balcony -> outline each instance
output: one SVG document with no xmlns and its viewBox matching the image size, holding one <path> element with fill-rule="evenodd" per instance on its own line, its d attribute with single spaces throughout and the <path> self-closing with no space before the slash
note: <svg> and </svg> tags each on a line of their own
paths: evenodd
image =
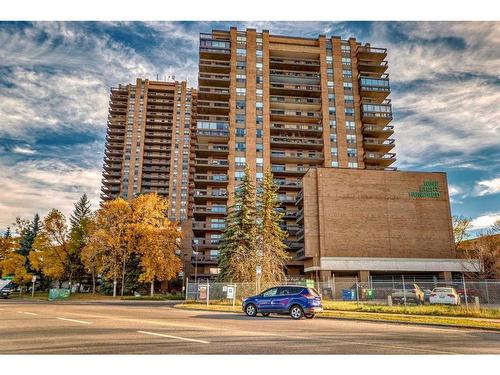
<svg viewBox="0 0 500 375">
<path fill-rule="evenodd" d="M 386 71 L 388 67 L 388 62 L 386 61 L 380 61 L 382 62 L 367 60 L 358 60 L 358 71 L 360 72 L 364 72 L 380 74 L 384 74 Z"/>
<path fill-rule="evenodd" d="M 192 246 L 193 248 L 198 250 L 203 249 L 216 249 L 220 247 L 221 241 L 220 239 L 207 239 L 203 237 L 194 237 L 192 241 Z"/>
<path fill-rule="evenodd" d="M 324 159 L 322 152 L 304 152 L 282 151 L 271 151 L 271 162 L 275 161 L 278 162 L 294 162 L 299 163 L 303 162 L 312 163 L 321 163 Z"/>
<path fill-rule="evenodd" d="M 305 97 L 319 98 L 321 95 L 321 89 L 320 85 L 310 85 L 292 84 L 274 83 L 270 83 L 270 95 L 300 96 Z"/>
<path fill-rule="evenodd" d="M 276 166 L 272 166 L 272 173 L 277 176 L 280 175 L 296 175 L 301 176 L 305 174 L 309 168 L 310 167 L 292 167 Z"/>
<path fill-rule="evenodd" d="M 299 223 L 303 222 L 304 218 L 304 209 L 302 208 L 297 211 L 297 216 L 296 214 L 297 220 L 296 218 L 297 223 Z"/>
<path fill-rule="evenodd" d="M 198 96 L 198 100 L 203 100 L 228 101 L 230 97 L 230 90 L 228 89 L 213 87 L 207 87 L 201 86 L 199 87 Z"/>
<path fill-rule="evenodd" d="M 200 34 L 200 43 L 199 56 L 200 60 L 230 60 L 231 45 L 229 40 L 216 39 L 212 36 L 208 34 Z"/>
<path fill-rule="evenodd" d="M 282 204 L 296 203 L 295 202 L 295 196 L 289 195 L 278 195 L 278 201 Z"/>
<path fill-rule="evenodd" d="M 228 176 L 224 174 L 215 175 L 203 174 L 198 174 L 198 173 L 194 175 L 194 181 L 196 185 L 201 187 L 210 185 L 217 186 L 223 186 L 227 185 L 228 181 Z"/>
<path fill-rule="evenodd" d="M 230 79 L 229 75 L 217 74 L 216 74 L 199 73 L 198 80 L 200 86 L 219 87 L 229 88 L 230 83 Z"/>
<path fill-rule="evenodd" d="M 298 96 L 270 96 L 270 102 L 271 108 L 296 109 L 303 109 L 305 110 L 310 109 L 314 109 L 319 110 L 321 107 L 321 100 L 316 98 L 306 98 Z"/>
<path fill-rule="evenodd" d="M 278 185 L 280 190 L 297 190 L 302 188 L 302 185 L 301 180 L 291 180 L 275 179 L 275 183 Z"/>
<path fill-rule="evenodd" d="M 393 134 L 394 132 L 394 127 L 392 126 L 384 126 L 386 127 L 371 125 L 364 125 L 362 129 L 363 135 L 369 137 L 378 137 L 387 138 Z"/>
<path fill-rule="evenodd" d="M 321 150 L 323 147 L 323 140 L 319 138 L 292 137 L 281 137 L 271 136 L 270 141 L 271 145 L 276 147 L 297 148 L 304 148 Z"/>
<path fill-rule="evenodd" d="M 213 190 L 209 191 L 205 189 L 198 189 L 194 191 L 194 197 L 195 201 L 199 201 L 203 202 L 208 200 L 213 201 L 226 201 L 228 196 L 227 190 L 223 189 Z"/>
<path fill-rule="evenodd" d="M 193 209 L 193 214 L 196 216 L 202 216 L 204 217 L 208 215 L 211 216 L 224 216 L 227 214 L 227 210 L 226 206 L 213 206 L 199 205 L 195 205 Z"/>
<path fill-rule="evenodd" d="M 203 265 L 207 264 L 214 265 L 218 264 L 219 257 L 217 256 L 201 255 L 191 256 L 191 264 L 193 265 L 197 264 L 199 265 Z M 217 246 L 213 248 L 218 248 L 218 244 Z M 203 247 L 206 248 L 212 248 L 210 247 Z"/>
<path fill-rule="evenodd" d="M 320 125 L 302 124 L 275 123 L 271 123 L 270 126 L 271 131 L 279 131 L 279 133 L 286 133 L 290 132 L 294 133 L 298 131 L 306 133 L 322 134 L 324 128 Z"/>
<path fill-rule="evenodd" d="M 269 63 L 270 65 L 270 69 L 288 70 L 297 71 L 301 71 L 320 72 L 320 65 L 319 60 L 303 59 L 291 59 L 275 57 L 270 57 Z"/>
<path fill-rule="evenodd" d="M 389 151 L 395 146 L 394 143 L 394 139 L 390 139 L 370 138 L 364 138 L 363 141 L 364 149 L 368 151 L 388 152 Z"/>
<path fill-rule="evenodd" d="M 229 113 L 229 101 L 203 101 L 199 100 L 197 104 L 197 112 L 200 114 L 226 115 L 230 114 Z"/>
<path fill-rule="evenodd" d="M 380 78 L 382 79 L 374 78 L 360 77 L 360 96 L 363 98 L 369 98 L 373 100 L 381 101 L 385 100 L 390 93 L 389 79 Z"/>
<path fill-rule="evenodd" d="M 300 204 L 303 200 L 303 190 L 302 190 L 297 194 L 295 203 L 297 206 L 300 205 Z"/>
<path fill-rule="evenodd" d="M 193 223 L 192 228 L 194 232 L 203 232 L 212 231 L 221 232 L 225 230 L 226 225 L 225 223 L 217 222 L 194 221 L 193 221 Z"/>
<path fill-rule="evenodd" d="M 363 123 L 370 124 L 374 124 L 384 126 L 392 121 L 392 108 L 388 100 L 381 104 L 371 104 L 363 103 L 362 108 L 361 115 Z"/>
<path fill-rule="evenodd" d="M 225 74 L 229 74 L 230 72 L 231 67 L 229 62 L 222 61 L 218 60 L 200 60 L 199 67 L 199 71 L 202 73 L 212 73 Z"/>
<path fill-rule="evenodd" d="M 379 165 L 385 167 L 386 167 L 395 162 L 396 158 L 396 154 L 394 153 L 369 152 L 365 152 L 364 159 L 365 164 L 369 165 L 367 164 L 374 165 L 372 164 Z"/>
<path fill-rule="evenodd" d="M 359 60 L 368 61 L 380 62 L 384 61 L 387 56 L 387 49 L 385 48 L 377 48 L 367 45 L 365 46 L 358 46 L 356 53 Z"/>
<path fill-rule="evenodd" d="M 224 159 L 216 159 L 200 158 L 196 158 L 195 161 L 195 167 L 199 170 L 227 170 L 229 165 L 229 164 L 228 160 Z"/>
<path fill-rule="evenodd" d="M 229 152 L 229 146 L 226 144 L 198 144 L 195 146 L 195 150 L 197 154 L 197 155 L 202 156 L 223 155 L 227 155 Z"/>
<path fill-rule="evenodd" d="M 317 124 L 321 121 L 322 116 L 321 112 L 309 111 L 305 112 L 299 111 L 292 111 L 276 109 L 271 109 L 270 113 L 270 117 L 271 121 L 284 121 L 305 122 Z"/>
</svg>

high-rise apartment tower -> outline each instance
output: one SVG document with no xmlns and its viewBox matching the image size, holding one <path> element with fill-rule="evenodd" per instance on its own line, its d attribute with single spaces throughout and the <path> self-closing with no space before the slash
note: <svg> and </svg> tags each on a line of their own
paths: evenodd
<svg viewBox="0 0 500 375">
<path fill-rule="evenodd" d="M 242 32 L 232 28 L 228 31 L 215 30 L 200 35 L 199 73 L 195 151 L 193 245 L 198 255 L 196 259 L 199 277 L 210 277 L 217 274 L 217 258 L 227 210 L 233 203 L 233 193 L 243 175 L 244 164 L 249 164 L 257 187 L 267 167 L 271 169 L 280 188 L 279 196 L 284 214 L 283 228 L 289 232 L 288 245 L 294 259 L 288 265 L 287 273 L 294 274 L 301 272 L 300 253 L 304 234 L 297 216 L 300 207 L 296 206 L 296 196 L 301 188 L 301 178 L 310 167 L 326 167 L 376 169 L 391 169 L 390 165 L 395 161 L 394 142 L 390 137 L 393 133 L 391 104 L 388 98 L 390 91 L 385 49 L 360 44 L 353 38 L 344 41 L 339 37 L 302 38 L 270 35 L 268 31 L 258 32 L 252 28 Z"/>
<path fill-rule="evenodd" d="M 190 170 L 194 153 L 192 131 L 193 123 L 192 108 L 196 99 L 196 90 L 187 87 L 186 82 L 168 82 L 137 79 L 135 84 L 120 85 L 111 89 L 104 165 L 102 193 L 101 198 L 107 200 L 119 197 L 130 198 L 139 193 L 155 192 L 169 199 L 169 216 L 172 220 L 181 221 L 186 220 L 191 214 L 190 196 L 192 191 L 189 186 L 193 176 Z"/>
</svg>

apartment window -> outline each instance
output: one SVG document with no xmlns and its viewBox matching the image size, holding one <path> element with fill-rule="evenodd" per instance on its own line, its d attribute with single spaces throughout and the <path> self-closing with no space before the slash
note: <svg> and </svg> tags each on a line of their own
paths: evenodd
<svg viewBox="0 0 500 375">
<path fill-rule="evenodd" d="M 237 56 L 246 56 L 246 49 L 239 49 L 238 47 L 237 52 Z"/>
<path fill-rule="evenodd" d="M 257 172 L 256 175 L 256 180 L 258 181 L 262 181 L 263 179 L 263 173 L 261 172 Z"/>
<path fill-rule="evenodd" d="M 239 137 L 244 137 L 246 134 L 246 130 L 242 128 L 236 128 L 236 136 Z"/>
<path fill-rule="evenodd" d="M 236 167 L 244 167 L 246 163 L 246 158 L 244 157 L 235 157 L 235 161 Z"/>
<path fill-rule="evenodd" d="M 358 163 L 356 162 L 348 162 L 348 168 L 358 168 Z"/>
<path fill-rule="evenodd" d="M 246 95 L 246 88 L 236 88 L 236 91 L 237 95 Z"/>
<path fill-rule="evenodd" d="M 242 70 L 246 69 L 246 62 L 244 61 L 237 61 L 237 63 L 236 68 L 239 69 L 244 69 Z"/>
<path fill-rule="evenodd" d="M 258 84 L 262 84 L 263 82 L 263 77 L 261 76 L 256 76 L 256 83 Z"/>
<path fill-rule="evenodd" d="M 263 94 L 263 89 L 256 89 L 256 95 L 258 96 L 262 96 Z"/>
<path fill-rule="evenodd" d="M 332 143 L 336 143 L 337 141 L 337 134 L 333 133 L 335 134 L 330 134 L 330 140 Z"/>
<path fill-rule="evenodd" d="M 327 74 L 332 75 L 333 75 L 333 68 L 328 68 L 327 70 Z"/>
<path fill-rule="evenodd" d="M 351 63 L 351 58 L 347 57 L 343 57 L 342 60 L 342 64 L 347 66 L 351 66 L 352 62 Z"/>
<path fill-rule="evenodd" d="M 236 103 L 236 108 L 239 109 L 245 109 L 245 105 L 246 105 L 245 101 L 241 100 L 237 100 Z"/>
<path fill-rule="evenodd" d="M 330 119 L 329 124 L 331 128 L 335 128 L 336 126 L 336 120 L 331 120 Z"/>
<path fill-rule="evenodd" d="M 244 36 L 237 36 L 237 42 L 242 43 L 246 43 L 246 37 Z"/>
<path fill-rule="evenodd" d="M 329 114 L 331 115 L 335 115 L 336 111 L 336 107 L 329 107 Z"/>
<path fill-rule="evenodd" d="M 332 167 L 339 167 L 339 162 L 337 161 L 332 161 L 331 164 Z"/>
<path fill-rule="evenodd" d="M 240 75 L 236 75 L 236 81 L 239 82 L 245 82 L 246 80 L 246 75 L 244 75 L 238 74 Z"/>
<path fill-rule="evenodd" d="M 344 98 L 344 100 L 346 104 L 350 104 L 354 103 L 354 97 L 351 95 L 345 95 Z"/>
<path fill-rule="evenodd" d="M 262 102 L 255 102 L 255 108 L 258 109 L 262 109 L 263 106 Z"/>
<path fill-rule="evenodd" d="M 329 88 L 333 88 L 334 86 L 334 82 L 332 81 L 328 81 L 328 83 L 327 83 Z"/>
<path fill-rule="evenodd" d="M 328 56 L 327 54 L 326 59 L 327 63 L 331 63 L 333 62 L 333 58 L 332 56 Z"/>
<path fill-rule="evenodd" d="M 349 133 L 346 137 L 347 141 L 347 143 L 354 144 L 356 143 L 356 135 L 350 134 Z"/>
<path fill-rule="evenodd" d="M 350 52 L 351 50 L 350 45 L 344 44 L 342 44 L 341 47 L 341 51 L 344 53 Z"/>
<path fill-rule="evenodd" d="M 346 78 L 352 78 L 352 71 L 350 70 L 344 69 L 343 72 L 343 77 Z"/>
<path fill-rule="evenodd" d="M 263 150 L 263 144 L 261 143 L 256 143 L 256 152 L 262 152 Z"/>
<path fill-rule="evenodd" d="M 211 275 L 218 275 L 220 271 L 220 268 L 216 267 L 210 267 L 209 271 Z"/>
<path fill-rule="evenodd" d="M 263 158 L 258 158 L 260 157 L 256 158 L 256 165 L 260 167 L 264 166 L 263 165 Z"/>
<path fill-rule="evenodd" d="M 343 82 L 343 85 L 344 89 L 348 90 L 352 90 L 352 82 Z"/>
<path fill-rule="evenodd" d="M 355 129 L 355 122 L 353 121 L 346 121 L 345 124 L 347 129 L 351 129 L 351 130 Z"/>
<path fill-rule="evenodd" d="M 331 150 L 331 154 L 335 156 L 338 155 L 338 149 L 336 147 L 332 147 Z"/>
<path fill-rule="evenodd" d="M 245 151 L 246 147 L 245 143 L 239 142 L 237 142 L 235 146 L 236 151 Z"/>
<path fill-rule="evenodd" d="M 256 38 L 256 44 L 258 45 L 262 45 L 263 43 L 262 38 Z"/>
<path fill-rule="evenodd" d="M 244 172 L 242 171 L 235 171 L 235 179 L 236 181 L 240 181 L 242 180 L 244 176 Z"/>
<path fill-rule="evenodd" d="M 236 123 L 239 124 L 244 124 L 245 122 L 245 115 L 243 114 L 236 114 Z"/>
<path fill-rule="evenodd" d="M 262 70 L 263 68 L 263 64 L 258 62 L 257 64 L 256 62 L 256 66 L 257 70 Z"/>
<path fill-rule="evenodd" d="M 345 108 L 345 115 L 348 116 L 354 116 L 354 108 Z"/>
<path fill-rule="evenodd" d="M 256 56 L 258 57 L 262 57 L 263 55 L 263 51 L 261 50 L 256 50 Z"/>
<path fill-rule="evenodd" d="M 357 153 L 357 150 L 354 148 L 347 148 L 347 156 L 350 157 L 356 157 Z"/>
<path fill-rule="evenodd" d="M 263 129 L 256 129 L 256 137 L 258 138 L 262 138 L 263 134 Z"/>
<path fill-rule="evenodd" d="M 257 115 L 256 118 L 256 124 L 258 125 L 262 125 L 263 123 L 263 116 L 261 115 Z"/>
<path fill-rule="evenodd" d="M 331 93 L 329 93 L 328 96 L 328 100 L 332 102 L 335 101 L 335 94 Z"/>
</svg>

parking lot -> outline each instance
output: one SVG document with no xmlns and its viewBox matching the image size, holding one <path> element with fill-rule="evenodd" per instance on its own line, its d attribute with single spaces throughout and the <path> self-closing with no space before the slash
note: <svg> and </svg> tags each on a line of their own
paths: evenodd
<svg viewBox="0 0 500 375">
<path fill-rule="evenodd" d="M 191 311 L 174 308 L 171 302 L 61 302 L 55 303 L 6 300 L 0 302 L 0 347 L 3 354 L 500 354 L 500 333 L 477 330 L 447 328 L 329 319 L 319 319 L 294 321 L 287 317 L 250 318 L 241 314 L 201 311 Z"/>
</svg>

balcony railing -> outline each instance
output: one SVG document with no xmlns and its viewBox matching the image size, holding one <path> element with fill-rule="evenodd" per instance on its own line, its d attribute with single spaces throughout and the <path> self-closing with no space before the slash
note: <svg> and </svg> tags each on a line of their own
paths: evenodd
<svg viewBox="0 0 500 375">
<path fill-rule="evenodd" d="M 308 167 L 288 167 L 276 166 L 272 166 L 272 172 L 277 173 L 305 173 L 310 168 Z"/>
</svg>

